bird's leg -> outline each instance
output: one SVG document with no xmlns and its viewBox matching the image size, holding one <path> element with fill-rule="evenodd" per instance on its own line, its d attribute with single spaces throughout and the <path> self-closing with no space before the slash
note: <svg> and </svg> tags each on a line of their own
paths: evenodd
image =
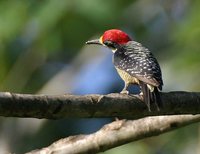
<svg viewBox="0 0 200 154">
<path fill-rule="evenodd" d="M 138 95 L 139 98 L 143 101 L 144 101 L 144 98 L 142 90 Z"/>
<path fill-rule="evenodd" d="M 129 84 L 125 82 L 125 86 L 124 87 L 120 93 L 123 94 L 127 94 L 128 96 L 129 92 L 127 89 L 129 85 Z"/>
<path fill-rule="evenodd" d="M 140 99 L 140 100 L 144 101 L 144 96 L 141 85 L 139 85 L 140 89 L 140 94 L 139 92 L 138 96 Z"/>
</svg>

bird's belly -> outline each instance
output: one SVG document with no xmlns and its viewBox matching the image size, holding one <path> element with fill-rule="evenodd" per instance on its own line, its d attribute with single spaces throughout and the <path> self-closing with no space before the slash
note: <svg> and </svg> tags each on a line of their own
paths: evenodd
<svg viewBox="0 0 200 154">
<path fill-rule="evenodd" d="M 132 76 L 123 70 L 121 70 L 118 68 L 116 68 L 116 69 L 118 73 L 122 79 L 123 80 L 125 81 L 123 82 L 135 84 L 139 84 L 139 80 L 136 78 Z"/>
</svg>

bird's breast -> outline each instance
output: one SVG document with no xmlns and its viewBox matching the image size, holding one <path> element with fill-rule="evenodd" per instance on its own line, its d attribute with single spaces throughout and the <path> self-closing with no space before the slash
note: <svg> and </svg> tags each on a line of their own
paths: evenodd
<svg viewBox="0 0 200 154">
<path fill-rule="evenodd" d="M 127 83 L 138 84 L 139 84 L 139 80 L 133 76 L 132 76 L 125 71 L 120 69 L 116 67 L 115 67 L 118 73 L 122 79 L 123 80 Z"/>
</svg>

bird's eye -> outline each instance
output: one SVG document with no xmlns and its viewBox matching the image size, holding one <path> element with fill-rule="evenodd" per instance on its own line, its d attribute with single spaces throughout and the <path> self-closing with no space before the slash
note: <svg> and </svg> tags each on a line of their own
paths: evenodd
<svg viewBox="0 0 200 154">
<path fill-rule="evenodd" d="M 116 47 L 115 43 L 111 41 L 107 41 L 103 42 L 106 46 L 110 48 L 115 49 Z"/>
</svg>

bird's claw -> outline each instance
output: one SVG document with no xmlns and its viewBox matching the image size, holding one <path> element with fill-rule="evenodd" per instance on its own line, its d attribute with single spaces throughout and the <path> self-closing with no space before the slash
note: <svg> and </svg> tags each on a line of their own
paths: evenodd
<svg viewBox="0 0 200 154">
<path fill-rule="evenodd" d="M 123 90 L 119 93 L 122 94 L 127 94 L 128 96 L 129 92 L 130 91 L 124 90 Z"/>
</svg>

